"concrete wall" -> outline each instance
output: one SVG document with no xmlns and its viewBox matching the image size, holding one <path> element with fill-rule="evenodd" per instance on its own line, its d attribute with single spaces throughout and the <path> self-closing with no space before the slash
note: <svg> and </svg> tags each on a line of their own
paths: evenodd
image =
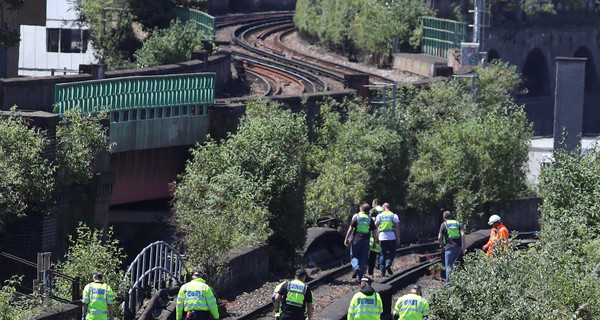
<svg viewBox="0 0 600 320">
<path fill-rule="evenodd" d="M 218 292 L 223 292 L 230 288 L 239 286 L 243 283 L 254 279 L 258 279 L 267 276 L 269 272 L 268 251 L 268 245 L 264 245 L 257 248 L 251 249 L 242 249 L 237 253 L 230 256 L 228 265 L 229 271 L 212 287 Z"/>
</svg>

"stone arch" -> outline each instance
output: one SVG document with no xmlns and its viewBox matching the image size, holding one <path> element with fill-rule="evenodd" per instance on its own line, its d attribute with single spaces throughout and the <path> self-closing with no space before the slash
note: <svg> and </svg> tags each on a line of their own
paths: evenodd
<svg viewBox="0 0 600 320">
<path fill-rule="evenodd" d="M 527 88 L 528 92 L 526 96 L 531 97 L 551 95 L 551 81 L 549 74 L 548 64 L 542 50 L 539 48 L 534 48 L 528 55 L 523 66 L 522 72 L 523 78 L 523 88 Z"/>
<path fill-rule="evenodd" d="M 487 58 L 487 62 L 491 62 L 493 60 L 500 60 L 501 58 L 497 50 L 493 49 L 492 48 L 489 52 L 488 50 Z"/>
<path fill-rule="evenodd" d="M 598 80 L 598 76 L 596 72 L 596 68 L 594 58 L 590 50 L 587 47 L 583 46 L 577 49 L 573 55 L 573 57 L 583 58 L 587 58 L 585 66 L 585 94 L 598 94 L 600 91 Z"/>
</svg>

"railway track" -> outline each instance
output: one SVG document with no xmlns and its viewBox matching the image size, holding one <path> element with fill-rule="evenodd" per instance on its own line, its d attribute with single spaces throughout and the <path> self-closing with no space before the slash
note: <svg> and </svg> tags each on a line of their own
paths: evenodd
<svg viewBox="0 0 600 320">
<path fill-rule="evenodd" d="M 440 261 L 438 257 L 440 253 L 437 247 L 437 242 L 422 244 L 399 248 L 396 253 L 398 262 L 404 256 L 412 254 L 418 254 L 425 258 L 425 261 L 414 263 L 403 267 L 392 275 L 381 280 L 380 283 L 391 286 L 393 292 L 397 291 L 409 285 L 419 278 L 429 272 L 429 267 Z M 330 293 L 338 293 L 340 297 L 345 296 L 349 286 L 353 291 L 357 288 L 355 280 L 349 281 L 352 269 L 350 264 L 345 264 L 307 282 L 310 288 L 317 297 L 323 291 L 327 291 Z M 244 314 L 237 316 L 235 320 L 247 320 L 272 319 L 272 303 L 268 302 L 258 306 L 254 309 Z M 319 318 L 317 310 L 314 317 Z"/>
</svg>

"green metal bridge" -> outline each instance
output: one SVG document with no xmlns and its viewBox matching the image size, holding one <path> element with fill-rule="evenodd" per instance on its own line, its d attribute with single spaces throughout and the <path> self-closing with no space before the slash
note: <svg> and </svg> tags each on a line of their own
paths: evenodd
<svg viewBox="0 0 600 320">
<path fill-rule="evenodd" d="M 160 76 L 139 76 L 58 84 L 55 88 L 55 112 L 61 114 L 73 108 L 89 114 L 108 113 L 110 118 L 110 126 L 109 130 L 111 149 L 109 156 L 110 162 L 110 171 L 116 175 L 110 200 L 110 205 L 130 203 L 170 197 L 169 186 L 182 171 L 189 156 L 189 148 L 197 143 L 204 142 L 209 132 L 208 106 L 214 103 L 215 73 L 192 73 Z"/>
</svg>

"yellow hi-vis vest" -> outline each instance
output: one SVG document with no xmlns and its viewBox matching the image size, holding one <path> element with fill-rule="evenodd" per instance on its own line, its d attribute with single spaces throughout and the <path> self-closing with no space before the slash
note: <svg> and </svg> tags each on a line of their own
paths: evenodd
<svg viewBox="0 0 600 320">
<path fill-rule="evenodd" d="M 286 305 L 294 306 L 302 308 L 303 307 L 307 286 L 301 280 L 294 279 L 288 283 L 286 298 Z"/>
<path fill-rule="evenodd" d="M 399 298 L 396 303 L 393 312 L 394 315 L 398 315 L 400 320 L 422 320 L 424 316 L 428 315 L 430 310 L 428 301 L 420 296 L 416 294 L 410 293 Z"/>
<path fill-rule="evenodd" d="M 360 213 L 357 213 L 357 221 L 356 232 L 358 233 L 365 234 L 369 233 L 370 228 L 371 218 L 370 216 L 362 212 L 358 212 Z"/>
<path fill-rule="evenodd" d="M 393 221 L 394 216 L 393 212 L 389 211 L 383 211 L 379 216 L 380 222 L 378 230 L 379 232 L 386 231 L 393 231 L 395 228 Z"/>
<path fill-rule="evenodd" d="M 373 295 L 367 296 L 361 292 L 357 292 L 353 297 L 350 303 L 348 310 L 347 319 L 350 320 L 379 320 L 382 312 L 383 312 L 381 296 L 376 291 Z"/>
<path fill-rule="evenodd" d="M 381 252 L 381 246 L 378 242 L 375 247 L 374 249 L 373 247 L 374 239 L 372 235 L 370 238 L 370 243 L 369 245 L 370 251 L 378 253 Z"/>
<path fill-rule="evenodd" d="M 461 237 L 460 232 L 460 226 L 457 220 L 448 220 L 445 222 L 447 233 L 448 240 L 449 239 L 456 239 Z M 447 240 L 445 236 L 443 240 L 444 244 L 446 244 Z"/>
<path fill-rule="evenodd" d="M 86 315 L 84 315 L 86 320 L 108 320 L 108 305 L 113 304 L 114 294 L 109 285 L 101 282 L 92 282 L 85 286 L 82 297 L 82 302 L 88 305 Z"/>
<path fill-rule="evenodd" d="M 176 306 L 176 319 L 180 320 L 183 312 L 195 310 L 202 311 L 210 311 L 214 319 L 219 319 L 219 313 L 216 299 L 211 288 L 206 284 L 204 279 L 200 278 L 196 278 L 181 287 L 178 294 Z"/>
</svg>

